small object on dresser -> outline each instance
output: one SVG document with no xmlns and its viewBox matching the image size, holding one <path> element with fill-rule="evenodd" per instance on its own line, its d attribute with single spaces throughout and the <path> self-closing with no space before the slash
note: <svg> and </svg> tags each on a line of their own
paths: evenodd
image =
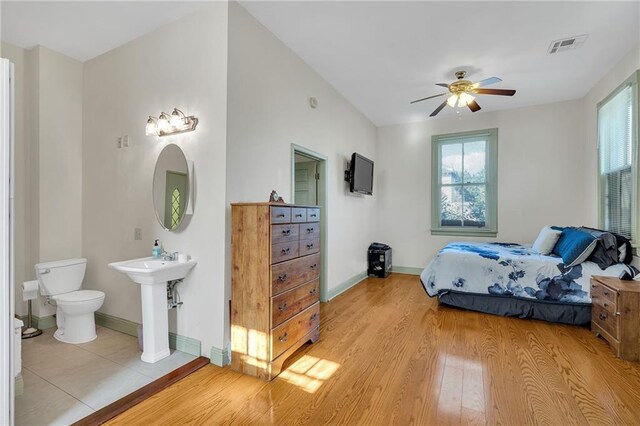
<svg viewBox="0 0 640 426">
<path fill-rule="evenodd" d="M 640 320 L 640 283 L 633 280 L 623 280 L 613 277 L 595 276 L 591 278 L 590 288 L 592 303 L 592 314 L 591 329 L 596 335 L 604 338 L 612 348 L 617 357 L 630 361 L 640 361 L 640 328 L 638 324 Z"/>
<path fill-rule="evenodd" d="M 271 191 L 269 202 L 282 203 L 284 204 L 285 202 L 283 198 L 274 190 Z"/>
</svg>

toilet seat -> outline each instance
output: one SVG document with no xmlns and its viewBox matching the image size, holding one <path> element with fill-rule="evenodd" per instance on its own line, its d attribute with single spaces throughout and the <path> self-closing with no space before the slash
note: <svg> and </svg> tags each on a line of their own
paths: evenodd
<svg viewBox="0 0 640 426">
<path fill-rule="evenodd" d="M 100 299 L 105 297 L 105 293 L 101 291 L 93 290 L 79 290 L 54 296 L 51 298 L 57 302 L 68 303 L 82 303 L 95 300 Z"/>
</svg>

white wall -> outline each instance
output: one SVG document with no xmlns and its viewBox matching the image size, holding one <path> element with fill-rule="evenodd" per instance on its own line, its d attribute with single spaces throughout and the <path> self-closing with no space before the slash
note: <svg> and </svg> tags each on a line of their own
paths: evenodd
<svg viewBox="0 0 640 426">
<path fill-rule="evenodd" d="M 86 287 L 105 291 L 107 297 L 100 312 L 141 323 L 140 288 L 125 276 L 107 268 L 108 262 L 150 256 L 154 238 L 160 238 L 166 250 L 190 253 L 199 263 L 178 288 L 185 305 L 170 313 L 170 329 L 180 335 L 201 340 L 203 354 L 208 356 L 212 345 L 222 349 L 228 320 L 224 315 L 226 305 L 224 281 L 224 247 L 225 187 L 227 35 L 227 5 L 224 1 L 207 4 L 197 13 L 167 25 L 85 63 L 83 125 L 83 254 L 89 260 L 85 283 Z M 181 232 L 172 233 L 162 230 L 155 217 L 152 200 L 152 180 L 156 158 L 167 143 L 176 143 L 195 164 L 195 212 Z M 174 106 L 201 119 L 195 132 L 169 137 L 160 138 L 144 135 L 147 116 L 171 111 Z M 116 149 L 116 137 L 129 134 L 130 148 Z M 142 241 L 134 241 L 135 227 L 142 228 Z"/>
<path fill-rule="evenodd" d="M 35 278 L 34 265 L 41 262 L 81 256 L 81 221 L 82 63 L 41 46 L 28 50 L 2 43 L 2 55 L 16 63 L 16 215 L 15 219 L 16 239 L 15 257 L 16 313 L 26 314 L 25 305 L 22 301 L 21 283 Z M 34 304 L 34 315 L 45 316 L 55 313 L 55 309 L 40 298 Z"/>
<path fill-rule="evenodd" d="M 39 57 L 38 80 L 39 106 L 39 135 L 38 140 L 39 162 L 39 218 L 40 262 L 57 260 L 81 256 L 82 178 L 82 73 L 83 67 L 81 62 L 46 48 L 40 46 L 36 48 Z"/>
<path fill-rule="evenodd" d="M 584 179 L 588 172 L 584 166 L 586 157 L 582 121 L 582 105 L 580 101 L 570 101 L 525 108 L 463 115 L 459 118 L 427 120 L 411 124 L 383 127 L 378 129 L 378 160 L 376 164 L 378 177 L 379 219 L 380 226 L 376 238 L 393 247 L 393 262 L 395 266 L 412 267 L 424 267 L 435 253 L 448 242 L 465 238 L 431 235 L 431 135 L 492 128 L 498 128 L 498 234 L 495 240 L 514 242 L 532 242 L 543 225 L 592 224 L 592 215 L 584 198 Z"/>
<path fill-rule="evenodd" d="M 373 238 L 376 221 L 376 183 L 373 197 L 351 195 L 342 177 L 347 163 L 354 150 L 376 161 L 376 128 L 333 88 L 237 3 L 230 3 L 229 46 L 227 176 L 227 215 L 230 215 L 229 202 L 267 201 L 271 190 L 275 189 L 287 202 L 291 202 L 291 144 L 294 143 L 328 156 L 328 239 L 327 257 L 328 267 L 327 286 L 331 289 L 366 270 L 366 250 Z M 318 109 L 309 108 L 309 99 L 312 95 L 318 99 Z M 229 256 L 230 236 L 228 232 L 227 241 Z M 226 283 L 230 289 L 230 276 Z"/>
<path fill-rule="evenodd" d="M 29 197 L 28 192 L 30 188 L 28 184 L 28 171 L 26 159 L 28 155 L 26 130 L 25 123 L 28 84 L 27 53 L 25 49 L 2 42 L 0 46 L 0 57 L 6 58 L 14 63 L 15 81 L 15 162 L 16 169 L 14 173 L 15 179 L 15 214 L 14 221 L 15 243 L 14 251 L 15 283 L 15 312 L 19 315 L 26 314 L 26 305 L 22 300 L 21 283 L 33 275 L 33 265 L 28 266 L 27 237 L 29 230 L 27 218 Z"/>
</svg>

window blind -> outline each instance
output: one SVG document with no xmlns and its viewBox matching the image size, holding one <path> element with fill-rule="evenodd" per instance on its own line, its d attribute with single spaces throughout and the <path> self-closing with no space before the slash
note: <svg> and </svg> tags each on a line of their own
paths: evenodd
<svg viewBox="0 0 640 426">
<path fill-rule="evenodd" d="M 633 89 L 632 84 L 628 84 L 598 109 L 598 129 L 600 176 L 600 198 L 602 203 L 603 217 L 603 224 L 605 229 L 622 235 L 628 238 L 632 238 L 632 205 L 633 183 L 632 175 L 633 159 Z"/>
</svg>

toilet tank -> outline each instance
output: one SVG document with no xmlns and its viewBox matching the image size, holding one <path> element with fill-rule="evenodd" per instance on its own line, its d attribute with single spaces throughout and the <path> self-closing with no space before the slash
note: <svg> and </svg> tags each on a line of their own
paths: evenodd
<svg viewBox="0 0 640 426">
<path fill-rule="evenodd" d="M 83 258 L 70 259 L 36 264 L 35 266 L 36 274 L 39 284 L 40 293 L 45 296 L 49 296 L 67 293 L 78 290 L 80 290 L 85 273 L 87 260 Z"/>
</svg>

